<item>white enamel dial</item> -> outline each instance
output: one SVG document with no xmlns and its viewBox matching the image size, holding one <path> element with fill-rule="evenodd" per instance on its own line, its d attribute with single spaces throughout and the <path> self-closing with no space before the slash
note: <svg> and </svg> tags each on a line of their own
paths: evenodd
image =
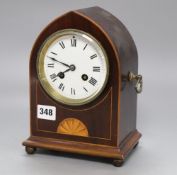
<svg viewBox="0 0 177 175">
<path fill-rule="evenodd" d="M 37 65 L 39 78 L 42 85 L 49 95 L 58 101 L 66 104 L 73 105 L 81 105 L 89 102 L 96 98 L 100 94 L 104 87 L 106 83 L 108 75 L 108 63 L 106 54 L 100 43 L 94 38 L 88 34 L 84 32 L 77 30 L 68 29 L 61 31 L 57 32 L 47 39 L 40 51 Z"/>
</svg>

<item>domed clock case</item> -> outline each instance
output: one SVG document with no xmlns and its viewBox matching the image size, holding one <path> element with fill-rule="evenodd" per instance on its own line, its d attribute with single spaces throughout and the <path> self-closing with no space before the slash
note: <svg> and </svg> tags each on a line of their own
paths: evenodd
<svg viewBox="0 0 177 175">
<path fill-rule="evenodd" d="M 123 24 L 118 19 L 108 12 L 101 8 L 97 7 L 92 7 L 69 12 L 59 17 L 49 24 L 39 35 L 32 49 L 30 60 L 30 122 L 30 137 L 22 143 L 26 148 L 27 153 L 33 153 L 38 148 L 83 154 L 87 155 L 104 157 L 113 159 L 114 165 L 119 166 L 123 163 L 126 157 L 137 144 L 141 135 L 136 129 L 137 99 L 137 93 L 142 91 L 142 79 L 141 75 L 138 75 L 138 59 L 136 46 L 131 36 Z M 108 58 L 109 70 L 109 74 L 104 88 L 97 98 L 85 104 L 79 105 L 69 105 L 58 101 L 49 95 L 43 87 L 40 82 L 37 69 L 37 65 L 39 53 L 47 38 L 59 31 L 67 30 L 71 29 L 85 32 L 96 39 L 104 49 Z M 51 106 L 55 107 L 56 118 L 53 120 L 48 120 L 37 117 L 38 109 L 39 105 Z"/>
</svg>

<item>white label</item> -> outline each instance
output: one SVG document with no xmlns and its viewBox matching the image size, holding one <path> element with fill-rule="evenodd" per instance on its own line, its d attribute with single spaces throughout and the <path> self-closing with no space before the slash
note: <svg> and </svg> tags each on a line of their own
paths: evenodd
<svg viewBox="0 0 177 175">
<path fill-rule="evenodd" d="M 54 106 L 41 105 L 37 105 L 37 118 L 41 119 L 50 120 L 54 120 L 52 121 L 56 120 L 56 107 Z"/>
</svg>

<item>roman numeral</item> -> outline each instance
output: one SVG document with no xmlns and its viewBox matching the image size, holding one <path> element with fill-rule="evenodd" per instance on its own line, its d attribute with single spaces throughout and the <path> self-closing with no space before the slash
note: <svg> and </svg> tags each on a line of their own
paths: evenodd
<svg viewBox="0 0 177 175">
<path fill-rule="evenodd" d="M 63 50 L 65 47 L 65 43 L 64 45 L 63 41 L 59 42 L 59 43 Z"/>
<path fill-rule="evenodd" d="M 84 50 L 85 50 L 88 44 L 86 44 L 83 49 Z"/>
<path fill-rule="evenodd" d="M 47 66 L 51 68 L 54 68 L 54 63 L 49 63 Z"/>
<path fill-rule="evenodd" d="M 53 81 L 53 82 L 57 80 L 57 75 L 54 73 L 50 75 L 50 77 Z"/>
<path fill-rule="evenodd" d="M 63 91 L 65 87 L 63 84 L 64 83 L 60 83 L 59 87 L 58 88 Z"/>
<path fill-rule="evenodd" d="M 88 91 L 84 86 L 83 88 L 87 93 Z"/>
<path fill-rule="evenodd" d="M 94 86 L 96 85 L 97 81 L 97 80 L 92 77 L 91 77 L 89 81 L 90 84 Z"/>
<path fill-rule="evenodd" d="M 100 67 L 94 66 L 93 68 L 93 72 L 100 72 Z"/>
<path fill-rule="evenodd" d="M 95 55 L 90 56 L 90 59 L 93 59 L 97 57 L 97 54 L 93 54 Z"/>
<path fill-rule="evenodd" d="M 71 45 L 72 47 L 76 47 L 76 43 L 77 41 L 74 35 L 73 38 L 71 40 Z"/>
<path fill-rule="evenodd" d="M 58 76 L 54 73 L 50 75 L 50 78 L 53 79 L 57 77 Z"/>
<path fill-rule="evenodd" d="M 56 55 L 58 54 L 54 52 L 50 52 L 54 55 Z"/>
<path fill-rule="evenodd" d="M 71 94 L 74 95 L 75 95 L 75 89 L 71 88 Z"/>
</svg>

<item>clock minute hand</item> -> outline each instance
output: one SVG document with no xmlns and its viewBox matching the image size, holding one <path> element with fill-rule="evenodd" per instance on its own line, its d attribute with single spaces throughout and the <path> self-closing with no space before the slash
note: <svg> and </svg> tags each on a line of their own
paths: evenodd
<svg viewBox="0 0 177 175">
<path fill-rule="evenodd" d="M 59 61 L 56 59 L 52 57 L 46 56 L 49 58 L 53 61 L 57 62 L 65 66 L 70 68 L 70 65 L 67 64 Z"/>
</svg>

